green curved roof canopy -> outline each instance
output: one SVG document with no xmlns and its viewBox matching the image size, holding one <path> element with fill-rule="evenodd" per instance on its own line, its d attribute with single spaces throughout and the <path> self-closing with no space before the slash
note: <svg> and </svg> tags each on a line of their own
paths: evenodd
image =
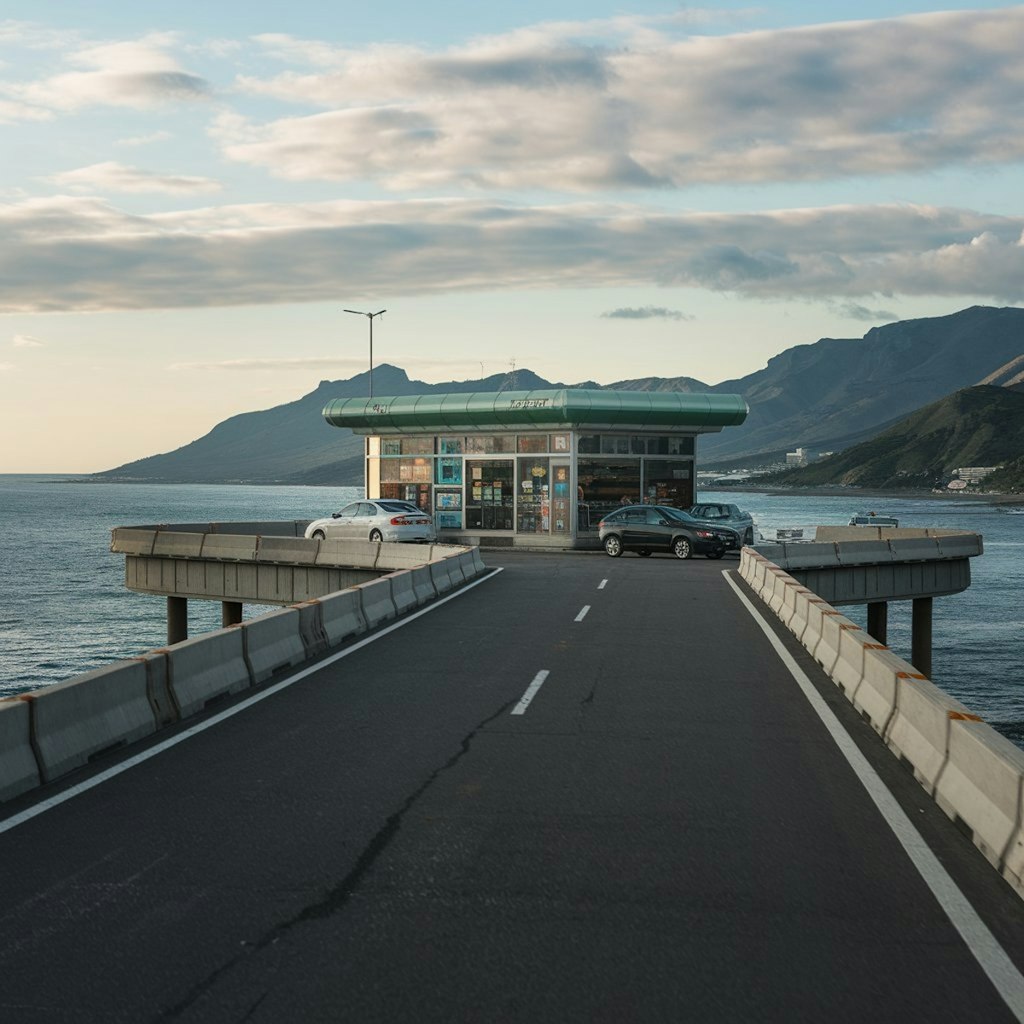
<svg viewBox="0 0 1024 1024">
<path fill-rule="evenodd" d="M 432 433 L 459 430 L 555 430 L 573 428 L 652 430 L 669 428 L 698 432 L 713 432 L 743 423 L 749 410 L 742 396 L 698 393 L 562 389 L 548 390 L 418 395 L 331 400 L 323 409 L 323 417 L 330 425 L 349 428 L 359 434 Z"/>
</svg>

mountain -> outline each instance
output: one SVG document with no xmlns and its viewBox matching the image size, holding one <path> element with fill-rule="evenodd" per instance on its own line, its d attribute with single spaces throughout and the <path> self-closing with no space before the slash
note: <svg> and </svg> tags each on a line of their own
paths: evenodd
<svg viewBox="0 0 1024 1024">
<path fill-rule="evenodd" d="M 615 390 L 700 392 L 744 395 L 751 409 L 745 425 L 702 437 L 698 453 L 703 466 L 722 467 L 742 461 L 764 462 L 797 446 L 837 450 L 866 440 L 928 403 L 978 382 L 1011 384 L 1024 374 L 1024 309 L 973 307 L 948 316 L 899 322 L 869 331 L 862 339 L 824 339 L 784 351 L 756 373 L 710 386 L 689 376 L 632 378 L 606 385 Z M 292 403 L 231 417 L 200 438 L 172 452 L 152 456 L 96 474 L 92 479 L 158 482 L 232 482 L 349 485 L 362 483 L 363 439 L 327 425 L 321 413 L 328 400 L 369 394 L 368 373 L 340 381 L 321 381 L 317 389 Z M 373 370 L 374 393 L 384 395 L 540 389 L 566 387 L 600 388 L 593 380 L 570 385 L 550 382 L 526 369 L 489 378 L 433 384 L 412 380 L 399 368 L 384 363 Z"/>
<path fill-rule="evenodd" d="M 321 412 L 330 399 L 364 396 L 370 391 L 367 372 L 343 381 L 321 381 L 316 390 L 293 402 L 269 409 L 241 414 L 221 422 L 206 435 L 174 451 L 152 456 L 92 475 L 95 480 L 161 482 L 358 485 L 363 481 L 363 438 L 326 424 Z M 431 384 L 410 379 L 404 370 L 384 363 L 373 370 L 373 390 L 378 394 L 391 396 L 428 393 L 495 391 L 508 385 L 507 373 L 480 380 Z M 526 369 L 516 372 L 516 386 L 521 389 L 558 388 Z M 599 387 L 591 381 L 582 386 Z"/>
<path fill-rule="evenodd" d="M 870 330 L 862 339 L 823 339 L 814 344 L 794 347 L 771 359 L 762 371 L 713 386 L 712 391 L 744 395 L 751 410 L 744 426 L 701 440 L 702 463 L 718 465 L 721 460 L 800 447 L 837 450 L 866 439 L 925 405 L 962 388 L 980 383 L 991 375 L 1013 373 L 1007 365 L 1017 360 L 1016 373 L 1024 369 L 1024 308 L 973 307 L 948 316 L 902 321 Z"/>
<path fill-rule="evenodd" d="M 809 465 L 773 474 L 770 481 L 788 486 L 846 485 L 887 490 L 907 488 L 929 488 L 946 483 L 959 466 L 991 466 L 1024 461 L 1024 391 L 992 385 L 982 385 L 964 389 L 926 406 L 870 440 Z M 997 486 L 994 477 L 985 482 Z"/>
</svg>

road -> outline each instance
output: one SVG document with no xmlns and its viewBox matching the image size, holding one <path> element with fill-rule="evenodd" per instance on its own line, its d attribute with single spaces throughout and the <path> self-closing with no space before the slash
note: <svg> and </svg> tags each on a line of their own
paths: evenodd
<svg viewBox="0 0 1024 1024">
<path fill-rule="evenodd" d="M 1009 1022 L 1022 1019 L 1008 1008 L 723 571 L 737 580 L 735 560 L 490 552 L 485 561 L 503 571 L 272 690 L 160 736 L 139 763 L 64 801 L 60 795 L 112 768 L 110 760 L 2 809 L 14 826 L 0 832 L 0 1021 L 20 1022 L 649 1021 Z M 904 771 L 799 647 L 780 638 L 1018 969 L 1024 962 L 1024 905 Z M 60 801 L 27 821 L 14 817 L 49 798 Z"/>
</svg>

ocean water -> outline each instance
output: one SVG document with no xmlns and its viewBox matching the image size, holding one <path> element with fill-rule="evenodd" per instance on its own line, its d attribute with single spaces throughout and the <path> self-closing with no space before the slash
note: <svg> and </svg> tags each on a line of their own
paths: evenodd
<svg viewBox="0 0 1024 1024">
<path fill-rule="evenodd" d="M 192 485 L 97 484 L 56 476 L 0 475 L 0 696 L 27 691 L 162 645 L 166 639 L 166 602 L 161 598 L 132 593 L 123 586 L 124 559 L 108 551 L 112 527 L 158 523 L 316 518 L 361 495 L 359 488 Z M 872 510 L 897 516 L 903 526 L 934 526 L 982 533 L 986 554 L 972 560 L 972 585 L 966 592 L 934 601 L 933 680 L 1015 741 L 1024 746 L 1024 668 L 1020 663 L 1024 624 L 1024 515 L 1018 510 L 979 502 L 897 498 L 821 497 L 702 491 L 702 500 L 731 500 L 752 512 L 758 529 L 845 524 L 852 513 Z M 889 644 L 902 658 L 910 656 L 910 603 L 890 604 Z M 189 606 L 189 635 L 220 627 L 220 604 L 193 600 Z M 843 613 L 864 625 L 866 610 L 848 605 Z M 247 618 L 268 610 L 248 604 Z"/>
<path fill-rule="evenodd" d="M 124 585 L 124 556 L 109 552 L 111 529 L 116 526 L 147 525 L 156 523 L 310 519 L 325 515 L 363 494 L 361 488 L 192 485 L 94 484 L 57 476 L 0 475 L 0 696 L 22 692 L 59 681 L 119 659 L 166 644 L 166 599 L 129 592 Z M 193 600 L 189 604 L 190 636 L 221 627 L 220 603 Z M 246 619 L 273 609 L 268 606 L 245 605 Z"/>
</svg>

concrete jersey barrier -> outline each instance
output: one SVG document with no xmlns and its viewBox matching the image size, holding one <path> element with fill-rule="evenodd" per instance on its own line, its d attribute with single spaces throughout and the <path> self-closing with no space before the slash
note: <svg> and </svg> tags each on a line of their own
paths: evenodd
<svg viewBox="0 0 1024 1024">
<path fill-rule="evenodd" d="M 164 649 L 168 659 L 170 688 L 181 717 L 187 717 L 200 711 L 211 701 L 219 697 L 240 692 L 251 685 L 249 669 L 244 656 L 243 636 L 239 627 L 229 627 L 188 640 Z"/>
<path fill-rule="evenodd" d="M 1018 894 L 1024 898 L 1024 752 L 938 687 L 884 645 L 874 639 L 755 550 L 746 547 L 741 554 L 740 576 L 799 640 L 898 757 L 906 764 L 948 817 L 967 827 L 976 846 Z"/>
<path fill-rule="evenodd" d="M 139 739 L 156 731 L 156 722 L 148 695 L 146 666 L 136 659 L 100 668 L 62 683 L 40 689 L 30 694 L 33 741 L 39 758 L 43 781 L 49 781 L 85 764 L 97 753 Z"/>
<path fill-rule="evenodd" d="M 401 551 L 396 545 L 307 541 L 286 536 L 269 539 L 229 533 L 191 533 L 155 528 L 115 529 L 113 547 L 129 552 L 193 558 L 207 555 L 242 563 L 256 555 L 263 562 L 329 563 L 365 557 L 372 547 L 375 561 L 392 572 L 373 581 L 317 598 L 117 663 L 0 704 L 0 801 L 8 800 L 83 765 L 103 751 L 140 739 L 167 725 L 202 711 L 211 701 L 244 690 L 421 605 L 486 571 L 478 549 L 439 545 Z"/>
<path fill-rule="evenodd" d="M 31 742 L 30 729 L 30 705 L 26 700 L 9 698 L 0 702 L 0 802 L 7 801 L 38 786 L 42 782 Z"/>
</svg>

